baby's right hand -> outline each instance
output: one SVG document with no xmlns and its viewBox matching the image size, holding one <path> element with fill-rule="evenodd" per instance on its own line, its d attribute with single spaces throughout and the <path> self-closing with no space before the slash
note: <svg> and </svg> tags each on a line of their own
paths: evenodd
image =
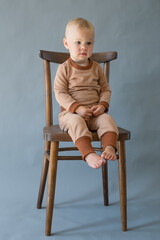
<svg viewBox="0 0 160 240">
<path fill-rule="evenodd" d="M 91 109 L 84 106 L 78 106 L 75 111 L 76 113 L 82 117 L 87 121 L 88 120 L 92 117 L 93 113 L 93 111 Z"/>
</svg>

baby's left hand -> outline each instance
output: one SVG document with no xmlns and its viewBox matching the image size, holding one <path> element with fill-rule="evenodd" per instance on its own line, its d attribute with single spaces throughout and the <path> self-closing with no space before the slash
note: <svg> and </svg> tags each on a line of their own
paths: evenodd
<svg viewBox="0 0 160 240">
<path fill-rule="evenodd" d="M 96 105 L 91 108 L 91 109 L 93 112 L 93 116 L 96 117 L 104 113 L 106 109 L 103 105 Z"/>
</svg>

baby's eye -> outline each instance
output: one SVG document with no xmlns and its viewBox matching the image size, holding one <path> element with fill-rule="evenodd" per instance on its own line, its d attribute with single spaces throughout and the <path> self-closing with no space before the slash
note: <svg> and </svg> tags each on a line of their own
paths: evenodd
<svg viewBox="0 0 160 240">
<path fill-rule="evenodd" d="M 80 41 L 76 41 L 76 45 L 80 45 L 82 43 Z"/>
<path fill-rule="evenodd" d="M 87 45 L 92 45 L 92 42 L 87 42 Z"/>
</svg>

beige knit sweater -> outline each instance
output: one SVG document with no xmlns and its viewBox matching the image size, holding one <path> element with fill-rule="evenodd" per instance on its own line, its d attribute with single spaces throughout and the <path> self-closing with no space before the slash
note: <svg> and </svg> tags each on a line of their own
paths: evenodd
<svg viewBox="0 0 160 240">
<path fill-rule="evenodd" d="M 106 107 L 106 111 L 108 111 L 111 93 L 110 87 L 104 74 L 103 70 L 100 65 L 96 62 L 90 60 L 89 65 L 84 67 L 80 66 L 73 62 L 71 58 L 70 58 L 62 64 L 59 65 L 55 78 L 54 83 L 54 88 L 55 96 L 57 101 L 60 105 L 63 111 L 65 109 L 73 113 L 78 106 L 86 106 L 91 107 L 98 104 L 102 104 Z"/>
</svg>

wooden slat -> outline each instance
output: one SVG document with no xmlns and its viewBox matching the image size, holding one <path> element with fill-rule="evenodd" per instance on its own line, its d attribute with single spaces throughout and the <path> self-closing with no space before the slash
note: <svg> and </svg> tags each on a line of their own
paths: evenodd
<svg viewBox="0 0 160 240">
<path fill-rule="evenodd" d="M 52 123 L 52 94 L 51 79 L 50 62 L 49 62 L 45 60 L 43 60 L 44 67 L 44 71 L 45 87 L 45 98 L 46 114 L 46 126 L 51 125 Z"/>
<path fill-rule="evenodd" d="M 106 160 L 106 164 L 102 165 L 102 174 L 103 188 L 104 203 L 104 206 L 108 206 L 109 205 L 109 201 L 108 186 L 108 163 Z"/>
<path fill-rule="evenodd" d="M 82 160 L 82 156 L 75 156 L 71 155 L 73 156 L 58 156 L 58 160 Z M 50 151 L 46 151 L 45 154 L 46 159 L 49 161 L 50 159 Z M 117 161 L 119 159 L 119 155 L 115 155 L 117 156 Z M 64 148 L 67 150 L 63 150 L 65 151 L 68 151 L 67 148 Z M 96 151 L 97 151 L 95 147 L 94 149 Z M 99 151 L 101 150 L 100 148 Z"/>
<path fill-rule="evenodd" d="M 99 63 L 103 63 L 111 61 L 117 58 L 117 52 L 113 51 L 115 52 L 109 52 L 97 53 L 93 53 L 92 57 L 90 58 L 97 62 Z"/>
<path fill-rule="evenodd" d="M 63 52 L 54 52 L 50 51 L 40 50 L 40 54 L 39 52 L 40 59 L 41 58 L 50 62 L 52 62 L 60 64 L 67 60 L 69 57 L 70 56 L 69 53 Z M 94 53 L 93 54 L 91 58 L 95 61 L 99 63 L 103 63 L 106 62 L 111 61 L 117 58 L 117 52 L 113 51 L 113 52 Z"/>
<path fill-rule="evenodd" d="M 69 57 L 69 53 L 61 52 L 55 52 L 40 50 L 40 54 L 39 52 L 40 59 L 41 58 L 48 61 L 60 64 L 67 60 Z"/>
<path fill-rule="evenodd" d="M 58 152 L 59 150 L 59 152 L 62 151 L 79 151 L 78 148 L 74 147 L 66 147 L 64 148 L 59 148 Z M 94 148 L 95 151 L 102 151 L 102 148 L 96 148 L 98 147 Z"/>
<path fill-rule="evenodd" d="M 58 160 L 82 160 L 82 157 L 80 156 L 75 156 L 71 155 L 73 156 L 58 156 Z"/>
<path fill-rule="evenodd" d="M 121 221 L 122 229 L 123 231 L 127 231 L 127 195 L 126 178 L 126 166 L 125 149 L 125 141 L 119 141 L 118 143 L 119 159 L 118 163 L 119 175 L 119 187 L 120 197 L 121 215 Z"/>
<path fill-rule="evenodd" d="M 59 143 L 53 142 L 51 142 L 51 150 L 49 166 L 48 182 L 47 199 L 46 217 L 46 228 L 45 232 L 48 237 L 51 233 L 52 219 L 53 212 L 54 200 L 55 193 L 56 179 L 57 167 L 57 163 L 58 147 Z"/>
</svg>

